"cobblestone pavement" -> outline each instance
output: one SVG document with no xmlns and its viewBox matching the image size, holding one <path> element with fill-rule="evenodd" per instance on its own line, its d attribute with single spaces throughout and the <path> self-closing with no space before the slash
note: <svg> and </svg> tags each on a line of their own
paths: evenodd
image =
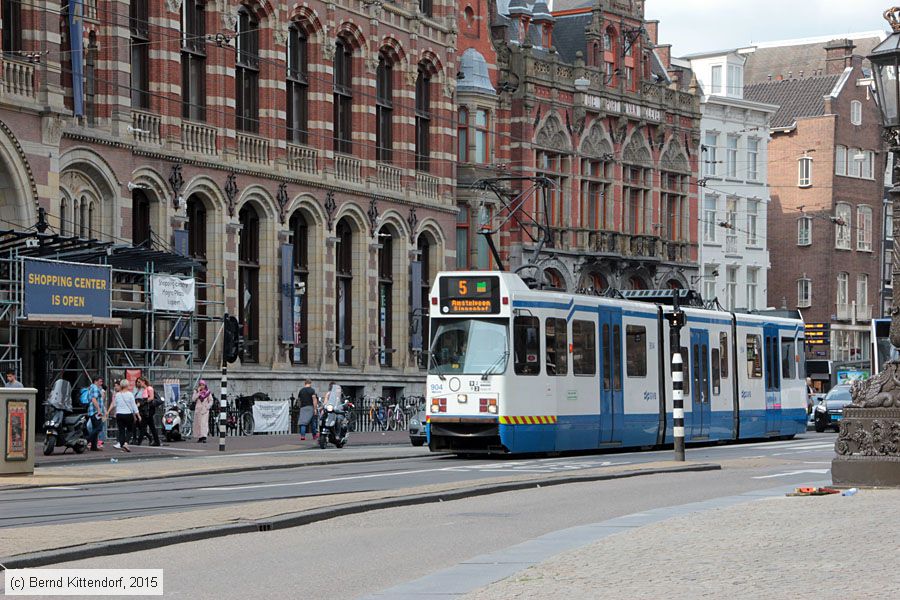
<svg viewBox="0 0 900 600">
<path fill-rule="evenodd" d="M 900 521 L 895 510 L 900 503 L 900 490 L 863 490 L 854 496 L 776 497 L 674 518 L 609 536 L 600 541 L 557 556 L 466 596 L 470 600 L 500 600 L 534 598 L 604 599 L 787 598 L 845 599 L 854 598 L 896 598 L 900 593 L 900 571 L 897 564 L 900 548 Z"/>
</svg>

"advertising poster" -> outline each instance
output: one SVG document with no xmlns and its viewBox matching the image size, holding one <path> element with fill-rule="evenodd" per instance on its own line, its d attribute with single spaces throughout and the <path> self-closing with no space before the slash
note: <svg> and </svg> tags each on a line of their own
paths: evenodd
<svg viewBox="0 0 900 600">
<path fill-rule="evenodd" d="M 130 382 L 133 386 L 138 378 L 142 376 L 142 371 L 139 369 L 125 369 L 125 379 Z"/>
<path fill-rule="evenodd" d="M 27 460 L 28 445 L 27 408 L 27 401 L 9 399 L 7 402 L 6 408 L 7 412 L 7 426 L 5 459 L 8 461 L 23 461 Z"/>
<path fill-rule="evenodd" d="M 165 402 L 166 407 L 177 404 L 180 394 L 180 382 L 176 381 L 168 380 L 164 382 L 163 387 Z"/>
</svg>

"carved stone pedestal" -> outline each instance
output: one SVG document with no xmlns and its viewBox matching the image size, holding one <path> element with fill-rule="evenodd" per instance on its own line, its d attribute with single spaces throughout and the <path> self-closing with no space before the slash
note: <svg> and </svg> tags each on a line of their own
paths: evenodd
<svg viewBox="0 0 900 600">
<path fill-rule="evenodd" d="M 832 460 L 832 477 L 834 485 L 844 487 L 900 487 L 900 408 L 865 408 L 851 406 L 845 408 L 835 449 L 838 456 Z"/>
</svg>

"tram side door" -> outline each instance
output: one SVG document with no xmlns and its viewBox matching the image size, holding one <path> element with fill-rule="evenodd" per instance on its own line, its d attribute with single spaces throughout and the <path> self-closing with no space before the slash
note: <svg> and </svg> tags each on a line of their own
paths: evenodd
<svg viewBox="0 0 900 600">
<path fill-rule="evenodd" d="M 703 330 L 691 329 L 691 347 L 690 368 L 692 405 L 691 424 L 691 439 L 702 439 L 708 437 L 711 419 L 710 386 L 709 336 L 707 331 Z"/>
<path fill-rule="evenodd" d="M 781 425 L 781 375 L 779 353 L 780 348 L 777 327 L 768 324 L 764 329 L 764 373 L 766 392 L 766 432 L 770 433 L 780 431 Z"/>
<path fill-rule="evenodd" d="M 600 396 L 600 444 L 606 444 L 621 439 L 624 422 L 624 401 L 622 371 L 622 346 L 623 342 L 622 331 L 621 310 L 600 307 L 598 325 L 599 330 L 598 334 Z"/>
</svg>

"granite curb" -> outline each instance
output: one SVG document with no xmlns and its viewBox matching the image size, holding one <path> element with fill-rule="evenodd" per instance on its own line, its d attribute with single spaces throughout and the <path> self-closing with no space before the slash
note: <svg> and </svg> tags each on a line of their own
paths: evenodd
<svg viewBox="0 0 900 600">
<path fill-rule="evenodd" d="M 0 558 L 0 565 L 7 569 L 40 567 L 65 562 L 138 551 L 176 544 L 237 534 L 291 528 L 315 522 L 371 511 L 455 500 L 532 488 L 628 478 L 648 475 L 722 470 L 719 464 L 701 463 L 693 465 L 626 470 L 615 473 L 601 473 L 586 475 L 575 475 L 473 485 L 437 492 L 413 494 L 399 497 L 378 499 L 286 514 L 258 520 L 209 526 L 195 529 L 119 539 Z"/>
</svg>

